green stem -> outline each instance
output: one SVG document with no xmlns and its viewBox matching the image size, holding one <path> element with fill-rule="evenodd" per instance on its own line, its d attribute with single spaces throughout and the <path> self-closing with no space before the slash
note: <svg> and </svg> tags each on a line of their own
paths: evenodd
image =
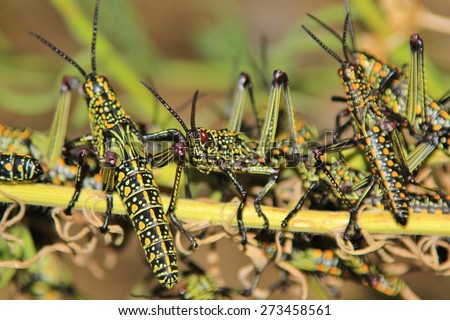
<svg viewBox="0 0 450 320">
<path fill-rule="evenodd" d="M 411 213 L 407 228 L 395 223 L 390 213 L 386 211 L 369 211 L 360 215 L 360 225 L 370 233 L 450 236 L 450 214 Z M 45 185 L 32 184 L 14 185 L 2 184 L 0 188 L 0 202 L 16 202 L 6 195 L 10 195 L 19 199 L 24 203 L 29 205 L 55 207 L 66 207 L 73 193 L 73 188 Z M 187 221 L 207 221 L 213 225 L 227 225 L 233 215 L 231 226 L 237 226 L 235 215 L 238 206 L 238 202 L 222 203 L 203 201 L 179 199 L 177 207 L 177 215 L 179 219 Z M 349 212 L 337 211 L 319 211 L 307 210 L 300 213 L 289 222 L 289 231 L 325 234 L 331 233 L 337 228 L 341 228 L 347 224 Z M 104 193 L 92 190 L 83 190 L 75 207 L 78 211 L 84 208 L 90 210 L 95 204 L 95 210 L 101 212 L 106 211 L 106 203 Z M 263 210 L 271 223 L 270 228 L 274 230 L 279 230 L 282 221 L 289 211 L 281 208 L 263 206 Z M 244 220 L 247 228 L 261 228 L 263 223 L 262 219 L 256 213 L 252 205 L 248 204 L 244 211 Z M 122 215 L 127 214 L 119 196 L 115 193 L 113 213 Z M 167 207 L 170 199 L 162 196 L 164 206 Z"/>
</svg>

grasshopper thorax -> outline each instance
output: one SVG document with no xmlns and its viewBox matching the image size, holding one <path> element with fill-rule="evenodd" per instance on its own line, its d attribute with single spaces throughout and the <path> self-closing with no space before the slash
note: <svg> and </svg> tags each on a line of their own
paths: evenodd
<svg viewBox="0 0 450 320">
<path fill-rule="evenodd" d="M 356 111 L 354 110 L 364 108 L 369 99 L 369 85 L 367 79 L 364 74 L 362 68 L 358 65 L 353 63 L 347 62 L 343 62 L 342 67 L 338 70 L 338 74 L 346 92 L 348 109 L 351 112 Z"/>
<path fill-rule="evenodd" d="M 116 105 L 120 108 L 120 103 L 118 102 L 116 94 L 112 87 L 109 83 L 108 79 L 104 76 L 99 75 L 92 73 L 86 76 L 86 80 L 82 87 L 88 104 L 90 108 L 94 108 L 96 109 L 100 108 L 106 104 L 111 105 Z M 108 112 L 108 109 L 103 111 Z"/>
<path fill-rule="evenodd" d="M 93 93 L 98 94 L 102 93 L 103 91 L 115 93 L 111 86 L 110 87 L 108 79 L 104 76 L 100 75 L 98 75 L 95 73 L 91 73 L 86 76 L 85 83 L 84 82 L 83 87 L 84 92 L 88 91 Z"/>
</svg>

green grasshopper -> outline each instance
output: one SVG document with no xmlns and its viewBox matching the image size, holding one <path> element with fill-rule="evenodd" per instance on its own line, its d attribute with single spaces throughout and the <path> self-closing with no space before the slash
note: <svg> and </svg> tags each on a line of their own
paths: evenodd
<svg viewBox="0 0 450 320">
<path fill-rule="evenodd" d="M 261 210 L 260 201 L 277 180 L 279 170 L 267 166 L 264 159 L 261 155 L 260 150 L 250 146 L 250 141 L 245 135 L 235 132 L 229 129 L 213 130 L 196 126 L 195 119 L 196 100 L 198 92 L 194 95 L 191 114 L 191 129 L 189 129 L 181 118 L 159 94 L 145 82 L 141 81 L 177 120 L 185 131 L 186 135 L 174 128 L 152 135 L 151 140 L 171 140 L 175 142 L 172 147 L 155 156 L 155 162 L 161 162 L 155 166 L 161 166 L 176 158 L 178 162 L 174 187 L 169 208 L 169 213 L 174 211 L 179 194 L 182 169 L 187 162 L 202 173 L 208 174 L 212 172 L 224 173 L 233 184 L 238 192 L 241 199 L 237 213 L 238 228 L 242 238 L 242 244 L 246 245 L 247 239 L 242 214 L 247 198 L 247 192 L 237 177 L 237 173 L 257 174 L 270 175 L 269 181 L 255 200 L 255 208 L 260 216 L 264 218 L 264 228 L 268 228 L 269 222 Z"/>
<path fill-rule="evenodd" d="M 218 130 L 213 130 L 197 127 L 195 123 L 195 110 L 197 93 L 194 97 L 191 115 L 191 129 L 189 129 L 181 118 L 159 94 L 146 83 L 142 82 L 177 120 L 183 128 L 186 135 L 176 129 L 172 129 L 153 134 L 150 140 L 171 140 L 175 142 L 173 147 L 155 156 L 156 166 L 165 165 L 176 157 L 178 164 L 174 187 L 169 212 L 175 209 L 176 201 L 179 195 L 179 182 L 181 178 L 181 171 L 184 164 L 188 162 L 202 173 L 218 172 L 223 173 L 231 180 L 240 196 L 241 200 L 237 213 L 238 228 L 241 235 L 243 245 L 247 242 L 243 220 L 242 213 L 247 197 L 247 192 L 237 178 L 236 173 L 241 173 L 271 175 L 269 180 L 255 199 L 254 204 L 258 215 L 264 217 L 264 229 L 268 228 L 269 222 L 261 210 L 261 201 L 277 180 L 282 166 L 281 163 L 269 163 L 268 155 L 276 149 L 273 144 L 277 124 L 282 92 L 284 92 L 286 107 L 289 115 L 293 114 L 292 104 L 290 98 L 287 74 L 279 70 L 274 70 L 273 78 L 268 105 L 268 114 L 261 130 L 261 139 L 256 148 L 247 136 L 241 133 L 237 133 L 242 119 L 242 111 L 238 106 L 233 111 L 233 115 L 229 121 L 230 128 Z M 248 88 L 253 105 L 254 104 L 250 80 L 247 74 L 243 73 L 240 76 L 235 105 L 240 106 L 244 104 L 245 92 Z M 292 123 L 291 137 L 293 141 L 296 135 Z"/>
<path fill-rule="evenodd" d="M 360 228 L 356 225 L 357 210 L 372 188 L 377 184 L 381 193 L 382 201 L 386 208 L 391 211 L 396 221 L 402 225 L 406 225 L 409 213 L 408 207 L 409 199 L 409 194 L 405 187 L 409 182 L 418 186 L 409 170 L 406 158 L 403 152 L 402 137 L 390 120 L 381 111 L 379 107 L 380 101 L 376 91 L 372 89 L 361 67 L 351 61 L 346 48 L 346 38 L 349 16 L 347 15 L 344 26 L 343 45 L 346 61 L 341 58 L 324 44 L 306 27 L 302 26 L 309 35 L 329 54 L 342 65 L 338 72 L 344 86 L 347 96 L 348 111 L 352 116 L 352 123 L 359 146 L 364 153 L 371 172 L 360 199 L 350 210 L 350 220 L 343 237 L 347 238 L 351 229 L 358 233 Z M 449 204 L 450 199 L 438 189 L 424 188 L 433 191 Z M 329 178 L 333 179 L 332 175 L 328 172 Z"/>
<path fill-rule="evenodd" d="M 301 208 L 306 200 L 315 194 L 326 199 L 330 197 L 326 195 L 331 190 L 334 198 L 338 200 L 337 207 L 352 208 L 359 208 L 363 200 L 368 196 L 368 183 L 367 174 L 359 172 L 338 163 L 322 163 L 325 167 L 315 166 L 307 166 L 302 160 L 296 167 L 301 177 L 306 191 L 297 204 L 282 223 L 282 227 L 286 227 L 289 221 Z M 287 110 L 290 139 L 280 136 L 275 139 L 279 142 L 271 154 L 271 161 L 280 165 L 286 155 L 291 159 L 297 158 L 294 153 L 311 146 L 311 142 L 320 140 L 316 129 L 311 125 L 299 122 L 293 132 L 292 125 L 295 121 L 293 112 L 289 112 L 292 108 L 288 105 Z M 408 193 L 407 201 L 397 200 L 404 208 L 401 214 L 409 215 L 410 212 L 419 212 L 423 210 L 429 210 L 429 212 L 449 212 L 449 198 L 440 192 L 438 197 L 427 197 L 423 195 L 412 193 Z M 398 163 L 397 171 L 403 170 L 403 165 L 407 163 L 409 170 L 415 170 L 421 162 L 420 156 L 430 151 L 430 145 L 422 142 L 417 148 Z M 280 102 L 275 102 L 267 112 L 265 123 L 277 123 L 278 108 Z M 385 204 L 387 191 L 380 188 L 369 201 L 373 204 L 380 205 L 380 198 Z M 268 134 L 265 128 L 263 136 L 272 137 L 277 128 L 274 124 L 270 129 L 272 133 Z M 389 121 L 376 114 L 375 119 L 380 122 Z M 297 148 L 292 148 L 292 136 L 296 137 L 294 143 Z M 334 150 L 338 150 L 344 143 L 333 146 Z M 343 236 L 347 237 L 350 230 L 350 224 Z M 388 168 L 392 161 L 383 160 Z M 384 208 L 389 210 L 393 207 L 388 203 Z M 232 112 L 242 116 L 242 110 Z M 386 152 L 378 141 L 377 147 Z M 399 134 L 394 134 L 395 140 L 400 139 Z M 393 187 L 397 187 L 398 183 L 391 181 Z M 243 109 L 242 102 L 237 108 Z M 265 144 L 267 140 L 262 140 L 260 144 Z M 380 161 L 371 160 L 374 164 Z M 385 136 L 378 139 L 386 140 Z M 387 72 L 382 72 L 383 78 Z M 288 96 L 285 101 L 291 101 Z M 328 152 L 333 148 L 328 147 Z M 285 89 L 286 94 L 290 92 Z"/>
<path fill-rule="evenodd" d="M 421 156 L 422 160 L 437 147 L 449 154 L 450 135 L 449 95 L 445 96 L 439 100 L 434 99 L 426 93 L 424 59 L 424 42 L 418 34 L 413 34 L 410 39 L 411 59 L 408 73 L 403 72 L 403 68 L 399 68 L 366 52 L 362 52 L 352 49 L 349 53 L 353 62 L 361 66 L 366 77 L 372 88 L 377 91 L 380 102 L 380 107 L 387 116 L 393 120 L 397 121 L 403 126 L 407 127 L 411 134 L 419 140 L 434 146 Z M 339 136 L 345 128 L 351 124 L 351 120 L 340 126 L 340 118 L 349 113 L 343 110 L 339 115 L 336 121 L 337 131 L 335 135 Z M 338 33 L 314 16 L 308 15 L 343 42 L 342 38 Z M 351 43 L 355 46 L 355 38 L 350 21 Z M 344 101 L 346 100 L 338 97 L 334 100 Z"/>
<path fill-rule="evenodd" d="M 99 0 L 97 0 L 95 7 L 91 53 L 91 62 L 92 72 L 88 74 L 71 58 L 40 35 L 30 31 L 30 34 L 40 41 L 76 68 L 85 79 L 82 87 L 88 108 L 91 134 L 81 138 L 73 144 L 88 142 L 92 144 L 94 150 L 83 150 L 79 154 L 76 185 L 74 194 L 65 212 L 69 214 L 79 196 L 86 173 L 86 158 L 93 153 L 101 165 L 103 187 L 106 193 L 107 209 L 104 223 L 100 230 L 106 232 L 113 205 L 112 198 L 112 192 L 117 191 L 121 198 L 129 215 L 152 270 L 162 286 L 170 288 L 176 283 L 178 278 L 177 255 L 167 217 L 163 209 L 158 187 L 152 173 L 152 168 L 145 153 L 141 134 L 136 125 L 125 112 L 117 98 L 116 94 L 106 77 L 97 75 L 96 68 L 95 56 Z M 185 231 L 177 220 L 173 219 L 179 229 Z M 191 237 L 191 244 L 195 242 Z"/>
</svg>

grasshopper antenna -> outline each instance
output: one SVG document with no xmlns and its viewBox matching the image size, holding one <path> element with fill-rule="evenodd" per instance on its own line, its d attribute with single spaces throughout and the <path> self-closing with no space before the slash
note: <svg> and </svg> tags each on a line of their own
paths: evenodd
<svg viewBox="0 0 450 320">
<path fill-rule="evenodd" d="M 139 81 L 157 98 L 160 102 L 175 118 L 178 121 L 185 131 L 187 133 L 189 130 L 185 123 L 174 109 L 157 93 L 155 89 L 154 89 L 147 83 L 143 80 Z"/>
<path fill-rule="evenodd" d="M 329 54 L 342 65 L 345 62 L 339 56 L 339 55 L 332 50 L 321 41 L 313 32 L 303 25 L 302 26 L 302 27 L 314 41 L 315 41 Z"/>
<path fill-rule="evenodd" d="M 35 38 L 41 42 L 61 57 L 68 62 L 73 66 L 86 78 L 87 74 L 82 67 L 78 64 L 70 57 L 50 42 L 38 34 L 30 30 L 29 29 L 28 33 Z"/>
<path fill-rule="evenodd" d="M 91 60 L 92 72 L 96 74 L 96 62 L 95 58 L 96 50 L 96 44 L 97 34 L 98 24 L 99 4 L 100 0 L 96 0 L 94 15 L 93 22 L 93 30 L 91 46 Z"/>
<path fill-rule="evenodd" d="M 195 118 L 196 114 L 196 105 L 199 91 L 197 90 L 194 94 L 192 103 L 191 116 L 191 128 L 194 132 L 197 137 L 198 135 L 198 130 L 197 130 Z"/>
</svg>

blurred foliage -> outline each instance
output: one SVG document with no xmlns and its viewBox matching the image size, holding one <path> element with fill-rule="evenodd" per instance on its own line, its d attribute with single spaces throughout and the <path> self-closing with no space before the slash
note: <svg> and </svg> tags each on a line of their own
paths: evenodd
<svg viewBox="0 0 450 320">
<path fill-rule="evenodd" d="M 306 24 L 328 45 L 338 53 L 342 52 L 341 45 L 337 39 L 305 15 L 310 12 L 341 33 L 345 12 L 343 1 L 331 0 L 323 1 L 315 11 L 305 11 L 312 6 L 304 1 L 286 3 L 284 7 L 264 1 L 249 1 L 245 7 L 237 1 L 218 4 L 199 0 L 199 8 L 186 13 L 186 19 L 195 20 L 186 27 L 176 20 L 170 25 L 162 24 L 149 35 L 146 26 L 161 13 L 182 10 L 186 7 L 168 3 L 165 12 L 144 9 L 153 8 L 161 10 L 162 5 L 113 0 L 101 4 L 100 13 L 97 58 L 98 72 L 106 74 L 117 88 L 127 111 L 140 121 L 165 127 L 176 124 L 166 111 L 157 104 L 151 94 L 139 84 L 141 78 L 152 82 L 174 107 L 190 98 L 195 89 L 212 96 L 227 99 L 239 72 L 245 70 L 251 73 L 256 84 L 269 84 L 273 69 L 278 68 L 288 72 L 294 101 L 299 111 L 321 128 L 332 127 L 330 95 L 342 93 L 336 75 L 337 65 L 324 51 L 301 30 L 300 25 Z M 63 74 L 79 76 L 74 68 L 29 37 L 28 41 L 30 50 L 18 52 L 10 29 L 15 28 L 14 20 L 4 17 L 8 30 L 0 30 L 0 109 L 19 116 L 31 116 L 47 114 L 55 108 L 60 80 Z M 404 12 L 400 7 L 398 13 L 387 10 L 382 1 L 351 0 L 351 8 L 356 27 L 358 49 L 373 52 L 399 65 L 409 63 L 408 31 L 395 27 Z M 85 70 L 90 71 L 90 45 L 92 29 L 93 1 L 83 0 L 50 0 L 44 4 L 62 18 L 64 30 L 54 27 L 52 33 L 41 34 L 77 61 Z M 431 93 L 438 96 L 446 92 L 450 76 L 445 67 L 427 59 L 426 65 L 428 86 Z M 188 34 L 186 41 L 189 52 L 179 52 L 175 55 L 162 52 L 155 40 L 170 32 Z M 86 111 L 82 99 L 77 99 L 78 103 L 71 115 L 71 127 L 87 128 Z M 409 10 L 429 12 L 419 1 L 396 1 L 397 5 Z M 215 98 L 215 102 L 199 102 L 199 109 L 209 104 L 225 109 L 227 103 Z M 268 14 L 270 24 L 249 22 L 254 16 Z M 262 109 L 265 104 L 267 91 L 260 87 L 257 102 Z M 282 21 L 272 18 L 271 9 L 276 17 L 280 12 L 296 12 Z M 408 22 L 415 33 L 427 27 L 418 22 Z M 289 27 L 277 33 L 264 31 L 273 29 L 281 22 Z M 64 31 L 70 36 L 61 43 L 53 40 Z M 425 38 L 426 44 L 435 39 L 448 39 L 448 35 L 434 34 L 431 41 Z M 208 125 L 207 119 L 217 117 L 217 112 L 206 111 L 213 116 L 201 120 L 203 125 Z M 67 50 L 68 44 L 77 45 L 78 50 Z M 45 16 L 39 16 L 39 21 L 50 23 Z M 21 37 L 26 37 L 25 30 L 17 30 Z M 33 27 L 33 31 L 41 33 L 39 27 Z M 26 5 L 18 2 L 16 9 Z M 186 44 L 180 43 L 180 48 L 186 48 Z M 56 27 L 61 21 L 54 21 Z"/>
</svg>

